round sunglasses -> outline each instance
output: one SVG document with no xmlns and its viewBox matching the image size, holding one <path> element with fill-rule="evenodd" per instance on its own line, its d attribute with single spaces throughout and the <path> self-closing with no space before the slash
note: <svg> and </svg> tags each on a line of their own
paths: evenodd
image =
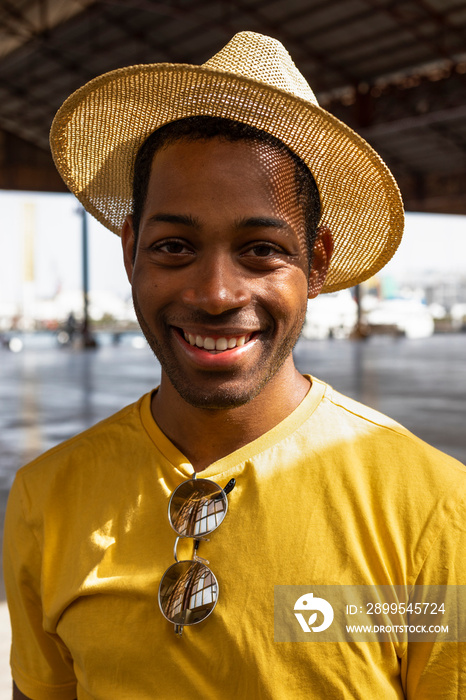
<svg viewBox="0 0 466 700">
<path fill-rule="evenodd" d="M 166 619 L 173 624 L 175 633 L 181 636 L 184 625 L 194 625 L 206 619 L 212 612 L 218 600 L 218 581 L 208 565 L 208 561 L 200 557 L 197 553 L 201 540 L 208 541 L 207 537 L 224 521 L 228 508 L 227 494 L 235 487 L 235 479 L 231 479 L 223 490 L 216 482 L 205 479 L 197 479 L 195 473 L 192 478 L 180 484 L 171 495 L 168 507 L 168 516 L 170 524 L 177 535 L 174 547 L 175 563 L 168 568 L 163 575 L 159 587 L 158 598 L 160 610 Z M 180 561 L 177 556 L 177 546 L 180 538 L 194 538 L 193 559 Z"/>
</svg>

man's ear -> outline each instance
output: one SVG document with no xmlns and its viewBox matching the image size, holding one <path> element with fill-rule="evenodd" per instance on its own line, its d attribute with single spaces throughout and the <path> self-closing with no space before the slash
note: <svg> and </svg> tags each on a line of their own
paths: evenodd
<svg viewBox="0 0 466 700">
<path fill-rule="evenodd" d="M 312 262 L 309 278 L 309 282 L 308 299 L 315 298 L 320 292 L 324 284 L 328 270 L 333 250 L 333 238 L 330 229 L 323 225 L 318 228 L 316 239 L 313 251 Z"/>
<path fill-rule="evenodd" d="M 128 215 L 125 220 L 122 227 L 121 234 L 122 247 L 123 249 L 124 264 L 127 276 L 130 283 L 132 282 L 133 267 L 134 253 L 135 239 L 133 225 L 133 219 L 131 215 Z"/>
</svg>

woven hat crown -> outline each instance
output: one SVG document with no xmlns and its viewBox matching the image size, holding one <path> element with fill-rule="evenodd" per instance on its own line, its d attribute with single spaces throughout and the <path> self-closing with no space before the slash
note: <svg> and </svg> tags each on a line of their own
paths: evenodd
<svg viewBox="0 0 466 700">
<path fill-rule="evenodd" d="M 294 64 L 289 53 L 278 40 L 252 32 L 245 31 L 237 34 L 215 55 L 202 65 L 208 69 L 231 73 L 245 77 L 289 93 L 294 96 L 318 105 L 315 95 L 307 82 Z"/>
</svg>

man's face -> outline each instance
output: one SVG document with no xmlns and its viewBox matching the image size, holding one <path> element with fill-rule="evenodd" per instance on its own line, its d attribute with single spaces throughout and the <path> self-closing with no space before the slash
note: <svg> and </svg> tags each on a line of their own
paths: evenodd
<svg viewBox="0 0 466 700">
<path fill-rule="evenodd" d="M 181 140 L 155 154 L 133 263 L 131 221 L 123 229 L 125 264 L 132 284 L 134 305 L 140 325 L 166 376 L 183 399 L 197 407 L 216 409 L 242 405 L 256 396 L 270 379 L 292 360 L 291 351 L 299 336 L 305 317 L 308 292 L 308 261 L 303 214 L 297 201 L 293 161 L 267 144 L 242 141 L 232 142 L 217 138 L 192 142 Z"/>
</svg>

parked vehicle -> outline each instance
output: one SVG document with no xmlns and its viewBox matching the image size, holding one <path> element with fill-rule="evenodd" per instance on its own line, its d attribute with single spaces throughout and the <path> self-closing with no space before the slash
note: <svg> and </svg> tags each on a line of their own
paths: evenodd
<svg viewBox="0 0 466 700">
<path fill-rule="evenodd" d="M 346 289 L 336 292 L 322 295 L 308 302 L 305 325 L 301 334 L 308 339 L 325 339 L 330 337 L 341 338 L 348 338 L 357 324 L 357 305 L 351 294 L 350 290 Z"/>
</svg>

